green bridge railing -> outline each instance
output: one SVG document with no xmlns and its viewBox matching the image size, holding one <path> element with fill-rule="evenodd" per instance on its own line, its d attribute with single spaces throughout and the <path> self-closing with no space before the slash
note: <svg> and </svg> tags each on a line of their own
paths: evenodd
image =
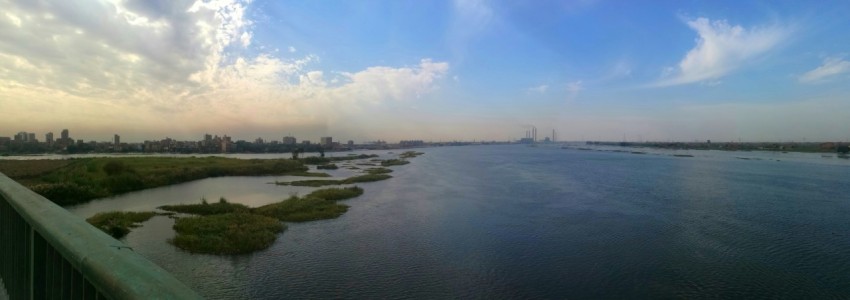
<svg viewBox="0 0 850 300">
<path fill-rule="evenodd" d="M 45 198 L 35 193 L 0 173 L 0 278 L 10 299 L 201 299 L 198 295 L 166 271 L 146 259 L 119 241 L 104 233 Z"/>
</svg>

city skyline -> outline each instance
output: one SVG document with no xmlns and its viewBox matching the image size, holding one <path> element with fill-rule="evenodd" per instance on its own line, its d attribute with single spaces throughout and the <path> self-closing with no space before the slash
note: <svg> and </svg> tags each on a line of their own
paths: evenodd
<svg viewBox="0 0 850 300">
<path fill-rule="evenodd" d="M 850 133 L 845 111 L 850 111 L 850 40 L 844 36 L 850 25 L 850 2 L 824 1 L 814 4 L 797 1 L 716 1 L 631 3 L 587 0 L 520 3 L 478 0 L 425 2 L 417 1 L 323 3 L 284 1 L 66 1 L 48 4 L 9 0 L 0 21 L 0 136 L 13 136 L 19 131 L 36 132 L 38 140 L 67 127 L 86 140 L 109 141 L 115 133 L 124 141 L 138 142 L 153 138 L 195 139 L 207 132 L 219 132 L 245 139 L 302 136 L 315 142 L 326 135 L 359 141 L 416 139 L 431 140 L 518 140 L 532 124 L 544 132 L 555 129 L 562 140 L 848 141 Z"/>
</svg>

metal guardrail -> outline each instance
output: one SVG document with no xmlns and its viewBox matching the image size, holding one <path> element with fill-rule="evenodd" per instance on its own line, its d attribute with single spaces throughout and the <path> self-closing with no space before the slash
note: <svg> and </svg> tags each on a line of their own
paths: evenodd
<svg viewBox="0 0 850 300">
<path fill-rule="evenodd" d="M 0 276 L 10 299 L 200 299 L 201 297 L 167 272 L 138 254 L 121 242 L 104 233 L 45 198 L 26 188 L 0 173 Z"/>
</svg>

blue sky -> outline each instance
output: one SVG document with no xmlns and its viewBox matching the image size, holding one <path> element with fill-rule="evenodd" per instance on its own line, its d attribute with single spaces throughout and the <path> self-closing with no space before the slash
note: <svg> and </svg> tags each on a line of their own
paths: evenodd
<svg viewBox="0 0 850 300">
<path fill-rule="evenodd" d="M 76 138 L 108 140 L 115 132 L 130 141 L 161 138 L 198 139 L 203 133 L 226 134 L 242 139 L 278 139 L 289 133 L 309 140 L 328 135 L 344 140 L 501 140 L 521 137 L 531 124 L 545 134 L 557 129 L 560 139 L 579 140 L 720 140 L 779 141 L 824 140 L 850 140 L 850 2 L 842 1 L 460 1 L 167 1 L 0 1 L 0 49 L 0 136 L 10 136 L 19 131 L 42 133 L 69 128 Z"/>
</svg>

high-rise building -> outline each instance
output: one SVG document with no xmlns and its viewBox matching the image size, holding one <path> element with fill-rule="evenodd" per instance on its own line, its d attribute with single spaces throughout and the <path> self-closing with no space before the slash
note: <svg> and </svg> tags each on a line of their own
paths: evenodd
<svg viewBox="0 0 850 300">
<path fill-rule="evenodd" d="M 27 142 L 29 137 L 28 133 L 23 131 L 18 133 L 14 136 L 14 141 L 19 142 Z"/>
<path fill-rule="evenodd" d="M 116 145 L 116 146 L 120 144 L 120 136 L 117 134 L 115 134 L 114 137 L 114 145 Z"/>
<path fill-rule="evenodd" d="M 63 129 L 61 133 L 61 139 L 64 140 L 68 140 L 69 138 L 69 133 L 68 129 Z"/>
<path fill-rule="evenodd" d="M 332 147 L 333 145 L 332 137 L 321 137 L 320 140 L 320 144 L 325 147 Z"/>
<path fill-rule="evenodd" d="M 296 138 L 292 136 L 284 136 L 282 142 L 284 143 L 282 144 L 293 145 L 297 143 Z"/>
<path fill-rule="evenodd" d="M 45 134 L 45 141 L 48 145 L 53 144 L 54 140 L 54 136 L 52 132 L 49 132 Z"/>
<path fill-rule="evenodd" d="M 28 136 L 27 141 L 33 143 L 37 142 L 37 140 L 35 136 L 35 133 L 28 133 Z"/>
</svg>

